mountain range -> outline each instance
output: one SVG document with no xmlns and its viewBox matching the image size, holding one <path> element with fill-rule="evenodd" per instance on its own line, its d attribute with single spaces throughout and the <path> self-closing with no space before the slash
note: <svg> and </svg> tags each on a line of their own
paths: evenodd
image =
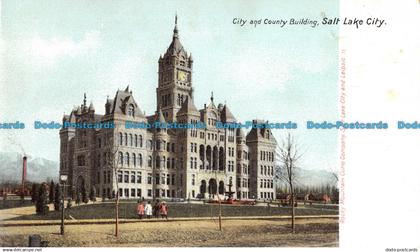
<svg viewBox="0 0 420 252">
<path fill-rule="evenodd" d="M 56 181 L 58 178 L 59 169 L 59 165 L 57 161 L 50 160 L 39 157 L 34 157 L 30 155 L 26 155 L 27 157 L 27 181 L 34 182 L 41 182 L 52 179 Z M 0 182 L 20 182 L 22 177 L 23 154 L 16 152 L 0 152 Z"/>
<path fill-rule="evenodd" d="M 34 157 L 30 155 L 27 155 L 27 180 L 33 182 L 39 182 L 48 181 L 52 179 L 56 181 L 58 178 L 59 170 L 59 166 L 58 162 L 38 157 Z M 0 152 L 0 182 L 20 182 L 22 174 L 22 161 L 23 155 L 16 152 Z M 297 186 L 311 186 L 332 185 L 336 181 L 333 173 L 325 170 L 309 170 L 300 168 L 296 171 L 297 177 Z"/>
</svg>

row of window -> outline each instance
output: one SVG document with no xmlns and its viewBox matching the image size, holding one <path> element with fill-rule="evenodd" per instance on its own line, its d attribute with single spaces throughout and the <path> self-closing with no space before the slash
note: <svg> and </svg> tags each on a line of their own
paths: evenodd
<svg viewBox="0 0 420 252">
<path fill-rule="evenodd" d="M 272 179 L 260 179 L 260 188 L 274 188 L 274 184 Z"/>
<path fill-rule="evenodd" d="M 142 176 L 142 172 L 128 171 L 118 171 L 117 178 L 118 183 L 124 183 L 141 184 L 143 183 Z M 162 174 L 157 173 L 154 178 L 155 180 L 155 184 L 158 185 L 175 185 L 176 181 L 176 174 L 170 174 L 160 173 Z M 150 185 L 151 185 L 153 181 L 152 182 L 153 177 L 152 173 L 147 173 L 147 179 L 145 182 Z M 180 183 L 182 186 L 182 173 L 180 176 Z"/>
<path fill-rule="evenodd" d="M 131 134 L 124 133 L 124 134 L 120 132 L 119 135 L 119 145 L 121 146 L 125 145 L 123 146 L 141 147 L 139 148 L 143 147 L 143 136 L 141 135 L 134 134 L 134 136 L 130 133 Z"/>
<path fill-rule="evenodd" d="M 238 149 L 237 153 L 237 157 L 238 159 L 249 160 L 249 153 L 245 151 L 239 151 Z"/>
<path fill-rule="evenodd" d="M 274 160 L 274 153 L 272 152 L 264 151 L 260 151 L 260 160 L 265 161 L 273 162 Z"/>
<path fill-rule="evenodd" d="M 245 178 L 237 178 L 237 187 L 248 188 L 249 188 L 249 179 Z"/>
<path fill-rule="evenodd" d="M 234 172 L 234 161 L 228 161 L 227 167 L 227 171 L 230 172 Z"/>
<path fill-rule="evenodd" d="M 247 164 L 243 164 L 241 167 L 241 164 L 237 164 L 237 173 L 248 174 L 249 172 L 249 166 Z"/>
<path fill-rule="evenodd" d="M 260 198 L 263 199 L 274 199 L 274 193 L 272 192 L 260 192 Z"/>
<path fill-rule="evenodd" d="M 142 189 L 138 188 L 119 188 L 119 196 L 123 198 L 141 198 L 146 196 L 146 195 L 144 195 L 143 196 Z M 155 189 L 155 197 L 174 198 L 176 197 L 176 190 Z M 103 189 L 103 195 L 107 194 L 108 197 L 111 197 L 109 190 L 109 188 L 105 189 L 107 190 Z M 147 196 L 149 198 L 153 197 L 152 196 L 152 189 L 147 189 Z"/>
<path fill-rule="evenodd" d="M 230 157 L 234 157 L 235 149 L 232 147 L 228 147 L 228 156 Z"/>
<path fill-rule="evenodd" d="M 266 175 L 273 176 L 274 174 L 274 167 L 272 166 L 266 166 L 261 165 L 260 170 L 260 174 L 262 175 Z"/>
<path fill-rule="evenodd" d="M 131 155 L 127 151 L 124 155 L 122 152 L 119 152 L 118 163 L 121 165 L 137 167 L 142 167 L 143 165 L 143 159 L 142 154 L 138 154 L 132 153 Z M 169 168 L 175 169 L 176 167 L 176 159 L 163 156 L 162 157 L 158 155 L 157 157 L 156 155 L 156 168 L 164 168 L 171 169 Z M 148 158 L 147 163 L 147 167 L 151 168 L 152 166 L 152 156 L 149 155 Z M 183 162 L 181 157 L 180 162 L 180 166 L 181 168 Z"/>
</svg>

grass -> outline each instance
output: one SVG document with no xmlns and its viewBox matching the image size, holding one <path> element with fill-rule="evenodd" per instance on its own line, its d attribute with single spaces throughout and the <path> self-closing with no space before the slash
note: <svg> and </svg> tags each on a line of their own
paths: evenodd
<svg viewBox="0 0 420 252">
<path fill-rule="evenodd" d="M 69 218 L 69 215 L 76 219 L 111 219 L 115 217 L 115 204 L 111 202 L 106 203 L 84 204 L 70 209 L 66 209 L 66 218 Z M 290 215 L 290 208 L 273 206 L 269 207 L 263 206 L 244 206 L 222 205 L 222 216 L 286 216 Z M 179 203 L 168 203 L 169 213 L 169 217 L 213 217 L 218 215 L 219 207 L 217 204 L 201 204 Z M 338 210 L 307 206 L 296 208 L 296 215 L 300 216 L 309 215 L 338 215 Z M 133 202 L 121 202 L 119 208 L 119 216 L 123 219 L 134 219 L 138 218 L 136 211 L 137 203 Z M 10 219 L 13 220 L 55 220 L 60 218 L 61 212 L 51 211 L 46 215 L 38 215 L 34 214 L 30 215 L 24 215 Z"/>
</svg>

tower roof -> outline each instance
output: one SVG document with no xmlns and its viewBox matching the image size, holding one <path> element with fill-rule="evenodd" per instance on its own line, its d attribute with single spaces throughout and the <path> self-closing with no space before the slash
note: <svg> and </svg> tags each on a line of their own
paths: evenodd
<svg viewBox="0 0 420 252">
<path fill-rule="evenodd" d="M 159 105 L 159 109 L 156 116 L 156 121 L 160 122 L 161 123 L 166 123 L 166 121 L 163 115 L 163 113 L 160 106 Z"/>
<path fill-rule="evenodd" d="M 187 54 L 182 45 L 179 39 L 178 29 L 177 24 L 177 16 L 175 16 L 175 24 L 173 32 L 173 36 L 172 41 L 165 55 L 165 56 L 169 54 L 170 55 L 176 55 L 182 53 L 187 57 Z"/>
<path fill-rule="evenodd" d="M 195 114 L 199 115 L 199 113 L 197 109 L 192 100 L 187 95 L 187 97 L 184 103 L 183 103 L 181 108 L 178 112 L 178 114 Z"/>
<path fill-rule="evenodd" d="M 222 120 L 227 121 L 232 121 L 230 120 L 236 121 L 236 119 L 228 108 L 227 105 L 224 105 L 224 106 L 221 113 L 222 117 Z"/>
</svg>

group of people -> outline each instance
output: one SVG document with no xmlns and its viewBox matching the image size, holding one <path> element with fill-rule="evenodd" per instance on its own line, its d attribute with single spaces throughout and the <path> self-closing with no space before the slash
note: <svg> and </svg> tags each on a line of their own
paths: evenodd
<svg viewBox="0 0 420 252">
<path fill-rule="evenodd" d="M 137 207 L 137 212 L 139 216 L 140 219 L 143 219 L 144 215 L 146 215 L 146 218 L 149 219 L 153 216 L 158 219 L 160 215 L 163 219 L 168 219 L 168 207 L 165 201 L 159 202 L 159 200 L 158 199 L 152 207 L 152 205 L 150 201 L 148 201 L 145 205 L 144 201 L 139 201 Z"/>
</svg>

